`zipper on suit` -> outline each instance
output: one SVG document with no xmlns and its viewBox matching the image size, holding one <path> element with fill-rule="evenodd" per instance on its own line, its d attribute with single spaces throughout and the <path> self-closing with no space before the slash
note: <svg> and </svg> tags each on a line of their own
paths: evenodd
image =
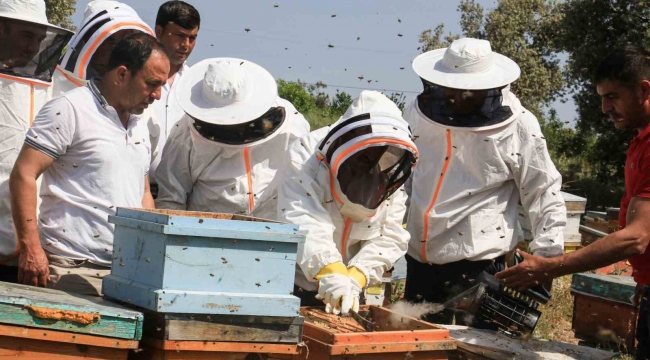
<svg viewBox="0 0 650 360">
<path fill-rule="evenodd" d="M 252 213 L 254 207 L 254 203 L 253 182 L 251 169 L 250 156 L 250 147 L 246 147 L 244 150 L 244 158 L 247 178 L 248 186 L 249 208 L 249 214 Z"/>
<path fill-rule="evenodd" d="M 447 148 L 443 166 L 442 171 L 439 178 L 430 204 L 424 214 L 424 223 L 423 236 L 421 240 L 421 250 L 422 258 L 425 263 L 429 262 L 427 257 L 426 248 L 428 239 L 429 221 L 429 215 L 431 212 L 437 201 L 438 195 L 448 169 L 449 164 L 451 160 L 452 150 L 453 145 L 452 143 L 451 130 L 447 128 L 446 133 L 446 142 Z"/>
<path fill-rule="evenodd" d="M 347 244 L 351 230 L 352 220 L 351 218 L 345 218 L 344 228 L 343 229 L 341 241 L 341 248 L 340 253 L 344 262 L 346 261 Z"/>
<path fill-rule="evenodd" d="M 34 83 L 30 84 L 30 109 L 29 122 L 30 128 L 33 123 L 35 116 L 35 94 Z"/>
</svg>

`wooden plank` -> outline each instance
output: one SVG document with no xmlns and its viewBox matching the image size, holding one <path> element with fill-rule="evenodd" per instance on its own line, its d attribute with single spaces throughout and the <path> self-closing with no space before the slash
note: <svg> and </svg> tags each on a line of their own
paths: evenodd
<svg viewBox="0 0 650 360">
<path fill-rule="evenodd" d="M 297 232 L 289 234 L 285 232 L 262 232 L 260 228 L 254 229 L 250 229 L 251 225 L 246 225 L 247 228 L 236 227 L 232 229 L 223 229 L 203 227 L 180 227 L 169 225 L 161 225 L 156 223 L 139 220 L 124 218 L 116 216 L 109 216 L 109 222 L 117 226 L 121 226 L 136 229 L 143 230 L 151 233 L 173 235 L 203 237 L 212 238 L 235 239 L 258 241 L 265 241 L 291 243 L 299 243 L 304 241 L 304 235 L 299 235 Z M 261 227 L 265 230 L 267 230 L 263 224 Z"/>
<path fill-rule="evenodd" d="M 104 347 L 116 349 L 137 349 L 139 342 L 134 340 L 124 340 L 98 336 L 71 333 L 67 332 L 49 330 L 45 330 L 16 326 L 0 325 L 0 336 L 30 339 L 42 341 L 47 341 L 61 343 L 68 343 L 82 345 L 86 345 L 98 347 Z"/>
<path fill-rule="evenodd" d="M 480 355 L 490 359 L 499 360 L 509 357 L 503 357 L 502 352 L 515 354 L 515 359 L 520 360 L 542 360 L 546 359 L 553 360 L 587 359 L 592 360 L 609 360 L 619 354 L 615 353 L 571 344 L 552 341 L 533 339 L 526 341 L 516 340 L 494 331 L 475 329 L 464 326 L 446 325 L 445 327 L 450 329 L 451 337 L 465 344 L 459 344 L 459 348 L 465 350 L 470 349 L 474 352 L 479 349 L 486 348 L 493 350 L 495 353 L 485 352 Z"/>
<path fill-rule="evenodd" d="M 251 342 L 280 343 L 291 343 L 296 344 L 302 341 L 302 329 L 304 321 L 302 317 L 285 318 L 227 315 L 179 314 L 167 314 L 145 311 L 144 332 L 146 336 L 163 340 L 202 341 Z"/>
<path fill-rule="evenodd" d="M 111 316 L 132 319 L 142 319 L 142 313 L 129 309 L 98 297 L 93 297 L 76 294 L 72 294 L 57 290 L 45 288 L 41 288 L 11 283 L 0 282 L 0 303 L 26 305 L 91 313 L 97 313 L 103 316 Z"/>
<path fill-rule="evenodd" d="M 302 328 L 302 324 L 290 324 L 286 325 L 243 323 L 239 324 L 225 324 L 205 321 L 179 320 L 171 319 L 166 321 L 166 328 L 167 340 L 195 340 L 241 342 L 280 343 L 291 343 L 295 344 L 301 342 Z"/>
<path fill-rule="evenodd" d="M 128 356 L 128 350 L 124 349 L 113 349 L 109 348 L 67 343 L 56 343 L 56 342 L 0 336 L 0 358 L 19 358 L 23 360 L 75 360 L 79 359 L 90 360 L 126 360 Z"/>
<path fill-rule="evenodd" d="M 68 331 L 83 334 L 91 334 L 123 339 L 134 339 L 139 340 L 143 319 L 141 312 L 130 310 L 102 299 L 69 294 L 57 290 L 38 288 L 16 284 L 0 283 L 0 323 L 57 330 Z M 89 324 L 82 321 L 71 321 L 70 318 L 80 318 L 87 315 L 96 319 Z"/>
<path fill-rule="evenodd" d="M 330 354 L 335 355 L 368 354 L 391 352 L 414 352 L 425 351 L 452 350 L 456 349 L 456 341 L 452 340 L 447 341 L 425 342 L 407 342 L 393 343 L 371 344 L 360 344 L 338 345 L 330 346 Z"/>
<path fill-rule="evenodd" d="M 266 353 L 289 354 L 297 355 L 300 351 L 298 345 L 291 345 L 256 343 L 217 342 L 197 341 L 180 341 L 162 340 L 145 337 L 142 342 L 148 346 L 168 351 L 194 351 L 209 352 L 232 353 Z"/>
<path fill-rule="evenodd" d="M 304 337 L 307 346 L 309 350 L 309 360 L 334 359 L 347 359 L 351 358 L 358 359 L 413 359 L 412 356 L 417 359 L 447 359 L 447 351 L 456 349 L 455 341 L 435 344 L 430 343 L 408 344 L 394 344 L 374 345 L 370 344 L 360 345 L 345 345 L 333 346 L 308 337 Z M 297 358 L 307 359 L 305 356 Z"/>
</svg>

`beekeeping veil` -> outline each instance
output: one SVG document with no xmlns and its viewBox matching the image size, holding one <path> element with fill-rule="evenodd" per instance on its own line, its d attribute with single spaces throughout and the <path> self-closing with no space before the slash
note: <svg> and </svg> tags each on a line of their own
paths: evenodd
<svg viewBox="0 0 650 360">
<path fill-rule="evenodd" d="M 407 123 L 401 118 L 401 112 L 394 103 L 382 94 L 372 91 L 363 91 L 319 145 L 317 156 L 329 166 L 331 192 L 343 215 L 357 221 L 361 221 L 368 217 L 373 216 L 380 204 L 403 185 L 410 175 L 417 161 L 418 153 L 415 145 L 411 139 L 411 133 Z"/>
<path fill-rule="evenodd" d="M 49 23 L 45 14 L 45 3 L 41 0 L 1 0 L 0 5 L 0 74 L 48 82 L 50 81 L 56 64 L 63 52 L 64 47 L 72 35 L 72 32 Z"/>
<path fill-rule="evenodd" d="M 463 38 L 453 42 L 449 48 L 433 50 L 418 56 L 413 63 L 413 69 L 420 76 L 425 89 L 418 97 L 418 107 L 421 113 L 430 119 L 447 126 L 480 128 L 497 125 L 513 118 L 513 113 L 509 105 L 504 99 L 508 99 L 509 85 L 519 77 L 520 70 L 517 64 L 509 58 L 492 51 L 489 41 L 467 38 Z"/>
<path fill-rule="evenodd" d="M 61 59 L 58 69 L 64 73 L 65 78 L 76 86 L 84 86 L 90 78 L 103 76 L 99 70 L 92 67 L 93 56 L 99 51 L 108 46 L 106 59 L 117 42 L 112 36 L 120 32 L 127 34 L 134 31 L 145 32 L 155 37 L 153 30 L 139 18 L 138 14 L 132 8 L 125 4 L 115 1 L 97 0 L 89 3 L 84 14 L 84 18 L 75 35 L 70 41 L 65 54 Z"/>
</svg>

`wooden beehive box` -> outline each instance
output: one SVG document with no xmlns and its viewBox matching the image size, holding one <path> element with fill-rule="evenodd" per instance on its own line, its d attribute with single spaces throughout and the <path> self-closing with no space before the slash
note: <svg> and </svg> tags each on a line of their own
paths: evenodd
<svg viewBox="0 0 650 360">
<path fill-rule="evenodd" d="M 450 338 L 448 330 L 433 324 L 395 313 L 386 308 L 375 306 L 361 306 L 360 314 L 368 313 L 368 318 L 376 323 L 377 330 L 373 332 L 367 332 L 362 328 L 350 317 L 342 318 L 335 315 L 325 314 L 321 308 L 308 307 L 302 308 L 301 313 L 305 318 L 304 339 L 309 351 L 309 359 L 322 360 L 352 358 L 360 360 L 393 359 L 447 359 L 449 351 L 456 350 L 456 341 Z"/>
<path fill-rule="evenodd" d="M 296 317 L 299 310 L 299 299 L 292 295 L 295 273 L 297 246 L 304 238 L 293 225 L 281 224 L 237 215 L 159 210 L 142 210 L 118 208 L 115 216 L 110 216 L 109 221 L 115 225 L 114 250 L 111 274 L 103 279 L 103 292 L 106 296 L 153 311 L 161 313 L 216 314 L 231 315 Z"/>
<path fill-rule="evenodd" d="M 574 309 L 572 326 L 577 338 L 609 346 L 615 345 L 622 351 L 633 351 L 635 344 L 635 334 L 637 313 L 631 299 L 634 294 L 636 285 L 632 277 L 627 276 L 605 275 L 583 273 L 574 274 L 571 287 L 571 292 L 574 297 Z"/>
<path fill-rule="evenodd" d="M 19 357 L 31 359 L 72 359 L 81 358 L 104 359 L 126 359 L 130 349 L 137 349 L 142 334 L 143 322 L 142 313 L 128 309 L 100 298 L 75 295 L 56 290 L 0 282 L 0 357 Z"/>
</svg>

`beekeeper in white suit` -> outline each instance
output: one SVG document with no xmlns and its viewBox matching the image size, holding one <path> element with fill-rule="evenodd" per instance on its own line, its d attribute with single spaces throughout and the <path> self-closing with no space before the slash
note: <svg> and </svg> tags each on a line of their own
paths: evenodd
<svg viewBox="0 0 650 360">
<path fill-rule="evenodd" d="M 65 54 L 61 58 L 54 74 L 50 92 L 52 99 L 78 87 L 86 86 L 91 79 L 100 78 L 106 73 L 111 52 L 120 40 L 135 32 L 142 32 L 155 36 L 154 32 L 138 15 L 134 9 L 121 2 L 109 0 L 96 0 L 90 2 L 86 7 L 82 23 L 77 27 L 78 31 L 69 42 Z M 152 152 L 151 156 L 152 162 L 158 153 L 158 143 L 160 139 L 160 126 L 153 107 L 146 109 L 139 117 L 147 121 Z"/>
<path fill-rule="evenodd" d="M 73 33 L 48 23 L 44 0 L 0 0 L 0 97 L 2 105 L 0 109 L 0 281 L 17 281 L 17 273 L 16 260 L 19 254 L 11 212 L 9 192 L 9 176 L 24 141 L 26 133 L 36 115 L 44 104 L 49 100 L 48 91 L 56 63 Z"/>
<path fill-rule="evenodd" d="M 482 271 L 492 275 L 504 267 L 504 255 L 515 248 L 519 239 L 517 232 L 519 220 L 529 219 L 534 237 L 528 246 L 536 255 L 548 257 L 563 254 L 563 228 L 566 222 L 565 204 L 560 194 L 561 177 L 550 158 L 545 140 L 536 117 L 525 109 L 508 86 L 520 76 L 519 66 L 508 57 L 492 52 L 489 41 L 465 38 L 454 41 L 449 48 L 430 51 L 417 57 L 413 63 L 413 68 L 424 84 L 424 91 L 404 110 L 404 118 L 410 125 L 421 156 L 420 163 L 413 175 L 410 191 L 410 208 L 407 228 L 411 235 L 407 259 L 406 299 L 414 302 L 425 301 L 440 303 L 475 284 Z M 430 320 L 444 322 L 450 319 L 443 314 L 440 318 Z M 517 211 L 519 201 L 524 211 Z"/>
<path fill-rule="evenodd" d="M 278 97 L 276 81 L 269 72 L 258 65 L 246 60 L 230 58 L 215 58 L 202 61 L 193 66 L 181 79 L 176 92 L 178 102 L 186 114 L 172 130 L 163 150 L 162 158 L 155 175 L 158 180 L 159 192 L 156 202 L 156 208 L 241 214 L 276 219 L 277 189 L 268 187 L 285 160 L 288 147 L 296 139 L 309 132 L 309 124 L 290 102 Z"/>
<path fill-rule="evenodd" d="M 142 32 L 155 36 L 153 30 L 139 18 L 138 14 L 129 6 L 118 1 L 104 0 L 94 0 L 87 5 L 82 23 L 77 27 L 77 32 L 68 44 L 65 54 L 60 60 L 53 78 L 52 93 L 53 98 L 78 87 L 85 86 L 93 78 L 99 78 L 103 76 L 107 69 L 111 51 L 120 40 L 130 34 L 137 31 Z"/>
<path fill-rule="evenodd" d="M 312 305 L 314 295 L 325 303 L 327 312 L 346 313 L 351 309 L 358 311 L 360 293 L 369 285 L 379 283 L 385 271 L 389 270 L 397 260 L 405 254 L 410 235 L 401 225 L 406 209 L 406 194 L 402 185 L 407 180 L 416 164 L 418 153 L 407 124 L 402 118 L 400 110 L 390 99 L 375 91 L 363 91 L 346 112 L 335 124 L 315 131 L 295 142 L 290 149 L 288 163 L 283 174 L 275 180 L 280 183 L 278 205 L 279 219 L 299 226 L 299 231 L 306 235 L 306 243 L 299 245 L 295 295 L 300 297 L 303 305 Z"/>
</svg>

